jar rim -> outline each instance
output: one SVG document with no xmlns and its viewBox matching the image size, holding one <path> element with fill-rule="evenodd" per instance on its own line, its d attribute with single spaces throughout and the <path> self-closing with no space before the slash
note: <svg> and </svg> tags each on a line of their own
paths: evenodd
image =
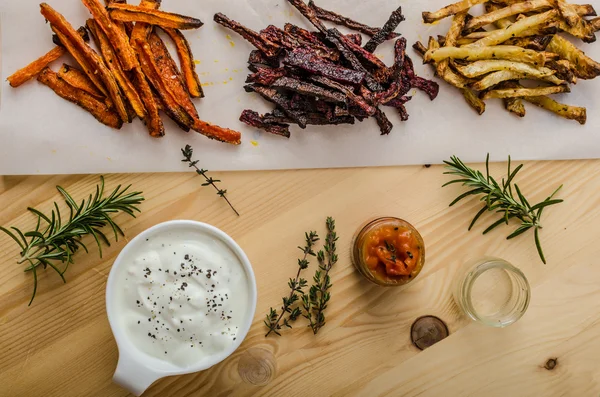
<svg viewBox="0 0 600 397">
<path fill-rule="evenodd" d="M 526 312 L 530 303 L 531 297 L 531 287 L 524 273 L 518 268 L 503 259 L 494 257 L 484 257 L 478 264 L 473 266 L 470 271 L 467 272 L 460 292 L 464 298 L 464 309 L 466 314 L 474 320 L 495 327 L 505 327 L 519 320 Z M 490 321 L 487 317 L 479 315 L 475 309 L 470 298 L 472 289 L 475 283 L 479 277 L 489 270 L 498 268 L 502 269 L 513 274 L 524 286 L 525 296 L 524 301 L 517 301 L 511 311 L 513 314 L 509 316 L 508 321 L 501 321 L 498 323 L 494 321 Z"/>
</svg>

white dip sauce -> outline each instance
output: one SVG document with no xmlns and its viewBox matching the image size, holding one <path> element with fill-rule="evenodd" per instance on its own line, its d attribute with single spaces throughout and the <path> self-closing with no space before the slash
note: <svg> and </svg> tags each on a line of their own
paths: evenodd
<svg viewBox="0 0 600 397">
<path fill-rule="evenodd" d="M 131 343 L 147 354 L 182 368 L 196 364 L 204 358 L 220 353 L 235 343 L 241 328 L 246 320 L 250 297 L 246 273 L 236 254 L 220 240 L 208 234 L 184 226 L 172 231 L 158 231 L 144 239 L 127 253 L 118 269 L 113 307 L 118 326 L 124 330 Z"/>
</svg>

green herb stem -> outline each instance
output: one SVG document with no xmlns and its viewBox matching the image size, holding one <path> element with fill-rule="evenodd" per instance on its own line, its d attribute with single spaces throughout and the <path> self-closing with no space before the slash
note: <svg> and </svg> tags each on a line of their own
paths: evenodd
<svg viewBox="0 0 600 397">
<path fill-rule="evenodd" d="M 335 221 L 329 216 L 326 221 L 327 231 L 327 236 L 325 242 L 324 249 L 318 252 L 317 257 L 319 264 L 319 268 L 315 273 L 313 278 L 314 284 L 310 287 L 308 295 L 304 294 L 302 297 L 304 312 L 304 317 L 309 320 L 309 325 L 315 335 L 316 335 L 326 322 L 324 313 L 330 300 L 331 296 L 329 291 L 332 286 L 329 272 L 338 260 L 338 256 L 336 253 L 336 243 L 338 239 L 335 229 Z"/>
<path fill-rule="evenodd" d="M 237 216 L 241 216 L 226 196 L 227 190 L 220 189 L 216 185 L 216 183 L 220 183 L 221 181 L 208 176 L 207 173 L 209 171 L 198 167 L 197 165 L 199 161 L 192 159 L 193 153 L 193 149 L 190 145 L 186 145 L 181 151 L 184 157 L 183 162 L 187 162 L 190 168 L 194 168 L 197 174 L 205 178 L 206 182 L 201 185 L 204 186 L 212 186 L 216 191 L 218 196 L 224 199 Z"/>
<path fill-rule="evenodd" d="M 452 156 L 450 161 L 445 161 L 448 171 L 443 174 L 456 176 L 457 178 L 443 185 L 444 187 L 453 184 L 459 183 L 470 189 L 456 198 L 450 205 L 451 207 L 463 199 L 474 195 L 479 196 L 484 205 L 474 217 L 469 227 L 470 231 L 482 215 L 487 211 L 494 211 L 503 216 L 488 227 L 482 234 L 486 234 L 502 224 L 509 224 L 510 219 L 518 219 L 521 223 L 517 229 L 506 238 L 510 240 L 515 238 L 533 228 L 536 247 L 541 260 L 545 265 L 546 261 L 539 238 L 539 231 L 542 227 L 540 221 L 544 208 L 564 202 L 560 199 L 553 199 L 560 190 L 562 185 L 543 201 L 532 206 L 525 197 L 517 184 L 513 182 L 516 176 L 523 167 L 522 163 L 512 171 L 510 155 L 508 159 L 508 176 L 499 183 L 489 174 L 489 153 L 486 160 L 486 175 L 465 165 L 458 157 Z"/>
<path fill-rule="evenodd" d="M 92 235 L 98 247 L 100 256 L 102 257 L 102 242 L 110 246 L 108 238 L 101 229 L 106 226 L 110 226 L 117 242 L 119 235 L 124 236 L 122 229 L 114 222 L 111 216 L 120 212 L 124 212 L 135 218 L 135 212 L 140 212 L 138 207 L 144 200 L 140 192 L 128 192 L 130 185 L 122 189 L 120 184 L 108 197 L 104 197 L 104 180 L 102 176 L 100 184 L 96 186 L 95 195 L 91 194 L 79 204 L 61 187 L 57 185 L 57 189 L 64 199 L 69 209 L 69 216 L 66 222 L 61 214 L 57 202 L 54 203 L 54 208 L 48 216 L 34 208 L 27 209 L 37 217 L 37 224 L 34 230 L 24 233 L 16 227 L 11 227 L 12 231 L 0 226 L 0 230 L 12 238 L 21 248 L 20 258 L 16 263 L 21 264 L 28 262 L 29 266 L 25 268 L 25 272 L 32 271 L 34 278 L 34 287 L 29 306 L 33 301 L 36 294 L 38 281 L 37 269 L 40 265 L 45 269 L 49 266 L 58 273 L 62 280 L 66 282 L 64 275 L 68 268 L 73 263 L 73 256 L 80 247 L 89 252 L 82 240 L 83 236 Z M 61 269 L 56 266 L 59 262 L 65 266 Z M 42 224 L 47 225 L 42 230 Z"/>
<path fill-rule="evenodd" d="M 316 232 L 312 231 L 309 233 L 305 233 L 305 247 L 298 247 L 303 253 L 303 257 L 298 260 L 298 270 L 295 278 L 289 280 L 288 285 L 290 289 L 290 294 L 286 297 L 282 298 L 283 304 L 279 315 L 276 310 L 271 307 L 269 313 L 266 317 L 265 324 L 269 330 L 265 336 L 266 338 L 272 333 L 281 336 L 280 332 L 282 328 L 281 323 L 283 318 L 283 327 L 292 328 L 291 322 L 295 321 L 301 314 L 301 310 L 297 307 L 293 308 L 294 304 L 299 300 L 299 295 L 303 295 L 303 288 L 307 286 L 307 281 L 300 277 L 301 272 L 307 268 L 309 264 L 308 256 L 316 256 L 313 247 L 319 239 Z M 288 317 L 284 319 L 285 314 L 288 313 Z"/>
</svg>

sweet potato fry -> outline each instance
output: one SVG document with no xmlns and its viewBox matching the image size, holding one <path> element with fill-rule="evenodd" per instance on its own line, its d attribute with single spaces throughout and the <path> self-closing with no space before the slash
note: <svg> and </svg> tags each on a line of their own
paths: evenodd
<svg viewBox="0 0 600 397">
<path fill-rule="evenodd" d="M 143 103 L 135 88 L 129 79 L 125 74 L 122 68 L 122 64 L 116 56 L 108 37 L 100 27 L 96 20 L 89 19 L 86 24 L 96 44 L 104 58 L 106 64 L 112 73 L 136 115 L 141 119 L 145 118 L 146 112 Z M 137 57 L 134 52 L 134 54 L 137 63 Z"/>
<path fill-rule="evenodd" d="M 205 96 L 198 76 L 195 69 L 194 58 L 189 44 L 184 35 L 179 30 L 175 29 L 165 28 L 164 30 L 174 43 L 180 62 L 182 74 L 188 91 L 191 97 L 196 98 L 201 98 Z"/>
<path fill-rule="evenodd" d="M 178 102 L 177 99 L 165 83 L 161 76 L 159 68 L 155 61 L 150 45 L 146 42 L 137 41 L 136 45 L 142 70 L 145 76 L 155 89 L 159 96 L 168 115 L 181 125 L 191 126 L 193 122 L 192 118 Z"/>
<path fill-rule="evenodd" d="M 133 5 L 113 3 L 107 7 L 112 18 L 119 21 L 128 22 L 142 22 L 167 28 L 184 29 L 195 29 L 199 28 L 204 24 L 198 19 L 181 15 Z"/>
<path fill-rule="evenodd" d="M 136 88 L 144 104 L 147 116 L 143 119 L 151 137 L 161 137 L 165 135 L 164 125 L 160 116 L 159 111 L 165 111 L 164 107 L 160 99 L 150 86 L 142 70 L 141 65 L 133 70 L 132 82 Z M 139 57 L 140 50 L 137 45 L 137 41 L 145 42 L 153 26 L 146 23 L 139 22 L 134 25 L 130 35 L 130 44 Z M 152 9 L 158 9 L 162 0 L 140 0 L 140 7 Z"/>
<path fill-rule="evenodd" d="M 139 65 L 135 52 L 131 47 L 127 36 L 124 30 L 119 29 L 119 26 L 111 20 L 105 8 L 100 4 L 99 0 L 81 0 L 92 15 L 96 23 L 104 33 L 110 42 L 124 70 L 130 70 Z"/>
<path fill-rule="evenodd" d="M 216 126 L 212 126 L 200 120 L 196 109 L 185 87 L 182 77 L 179 72 L 176 64 L 170 55 L 164 43 L 157 34 L 151 33 L 148 38 L 148 45 L 152 55 L 158 74 L 162 81 L 162 86 L 168 92 L 162 92 L 156 87 L 164 103 L 170 107 L 172 111 L 179 115 L 178 111 L 171 106 L 172 99 L 184 110 L 191 120 L 188 124 L 185 118 L 177 117 L 177 120 L 181 120 L 185 125 L 198 132 L 212 139 L 216 139 L 228 143 L 239 144 L 241 135 L 237 132 Z"/>
<path fill-rule="evenodd" d="M 58 59 L 68 52 L 62 45 L 58 39 L 59 43 L 55 43 L 57 46 L 44 55 L 23 68 L 18 70 L 7 78 L 11 87 L 17 87 L 30 80 L 38 74 L 47 66 Z M 85 28 L 81 27 L 77 30 L 85 41 L 89 40 Z"/>
<path fill-rule="evenodd" d="M 63 42 L 66 49 L 78 63 L 86 74 L 94 84 L 104 95 L 108 96 L 108 92 L 101 78 L 95 73 L 93 68 L 86 58 L 83 53 L 79 51 L 71 41 L 60 31 L 56 27 L 51 26 L 51 30 L 52 29 L 57 40 Z"/>
<path fill-rule="evenodd" d="M 113 21 L 118 27 L 120 29 L 126 33 L 127 37 L 130 37 L 134 26 L 135 25 L 131 22 Z M 105 5 L 107 6 L 114 3 L 125 4 L 127 3 L 127 0 L 105 0 Z"/>
<path fill-rule="evenodd" d="M 560 35 L 554 35 L 547 47 L 547 51 L 559 54 L 564 59 L 570 62 L 575 68 L 573 71 L 577 77 L 584 79 L 592 79 L 600 75 L 600 64 L 587 56 L 586 54 Z"/>
<path fill-rule="evenodd" d="M 132 72 L 132 82 L 136 88 L 143 102 L 146 112 L 146 116 L 143 120 L 149 132 L 150 136 L 157 138 L 164 136 L 165 132 L 164 125 L 160 117 L 159 110 L 162 110 L 162 105 L 159 100 L 155 96 L 145 76 L 142 71 L 141 67 L 134 68 Z"/>
<path fill-rule="evenodd" d="M 118 114 L 109 109 L 105 103 L 97 99 L 83 90 L 74 87 L 61 80 L 55 72 L 54 72 L 47 67 L 42 70 L 38 76 L 39 81 L 52 89 L 59 96 L 71 102 L 76 104 L 91 113 L 97 120 L 106 125 L 116 129 L 120 129 L 123 123 Z"/>
<path fill-rule="evenodd" d="M 46 67 L 51 63 L 57 60 L 67 52 L 65 48 L 56 46 L 46 54 L 31 63 L 8 77 L 7 79 L 12 87 L 18 87 L 37 75 Z"/>
<path fill-rule="evenodd" d="M 152 28 L 149 24 L 141 22 L 137 22 L 134 26 L 130 36 L 130 43 L 132 47 L 135 51 L 136 42 L 139 40 L 145 41 Z M 143 8 L 146 8 L 155 10 L 159 8 L 162 0 L 141 0 L 139 6 Z"/>
<path fill-rule="evenodd" d="M 499 89 L 487 91 L 482 97 L 483 100 L 493 98 L 516 98 L 538 96 L 543 96 L 553 94 L 562 93 L 566 93 L 570 92 L 570 88 L 564 84 L 559 86 L 544 87 L 528 88 L 521 88 Z"/>
<path fill-rule="evenodd" d="M 106 97 L 98 89 L 88 77 L 85 73 L 73 67 L 63 63 L 57 74 L 58 78 L 59 78 L 74 87 L 84 91 L 96 98 L 96 99 L 105 101 Z"/>
<path fill-rule="evenodd" d="M 58 36 L 69 52 L 80 64 L 88 76 L 103 93 L 108 92 L 108 96 L 113 103 L 117 112 L 125 123 L 130 120 L 122 97 L 117 84 L 113 76 L 108 69 L 99 55 L 90 47 L 84 41 L 81 37 L 65 19 L 61 14 L 45 3 L 40 4 L 42 15 L 50 22 L 53 30 Z"/>
</svg>

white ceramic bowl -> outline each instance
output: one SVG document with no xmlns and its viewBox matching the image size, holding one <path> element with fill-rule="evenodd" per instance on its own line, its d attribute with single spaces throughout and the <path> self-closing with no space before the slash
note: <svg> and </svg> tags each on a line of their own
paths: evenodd
<svg viewBox="0 0 600 397">
<path fill-rule="evenodd" d="M 254 273 L 249 260 L 244 252 L 232 238 L 218 228 L 201 222 L 182 220 L 176 220 L 159 224 L 143 232 L 129 242 L 116 259 L 114 263 L 107 281 L 106 298 L 106 308 L 110 325 L 118 346 L 119 354 L 118 364 L 113 378 L 114 382 L 124 387 L 137 396 L 141 395 L 154 381 L 167 376 L 186 374 L 205 370 L 226 359 L 238 348 L 245 338 L 250 328 L 256 310 L 257 291 Z M 115 296 L 115 288 L 117 269 L 121 266 L 125 266 L 123 260 L 129 251 L 133 249 L 150 235 L 164 231 L 171 231 L 180 227 L 191 228 L 218 239 L 228 246 L 237 257 L 245 270 L 248 282 L 249 299 L 247 312 L 243 325 L 240 329 L 236 342 L 227 349 L 218 354 L 203 360 L 200 364 L 190 366 L 186 368 L 176 368 L 146 354 L 135 347 L 129 340 L 124 330 L 120 328 L 113 309 Z"/>
</svg>

